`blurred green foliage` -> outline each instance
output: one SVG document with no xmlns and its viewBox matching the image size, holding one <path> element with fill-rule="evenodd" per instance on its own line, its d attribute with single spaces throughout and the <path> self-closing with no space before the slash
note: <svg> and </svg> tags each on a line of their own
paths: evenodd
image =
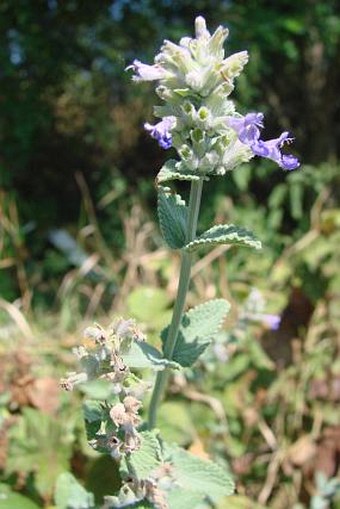
<svg viewBox="0 0 340 509">
<path fill-rule="evenodd" d="M 40 274 L 33 297 L 51 303 L 53 291 L 41 290 L 47 281 L 49 289 L 60 284 L 60 278 L 70 266 L 52 247 L 49 238 L 49 230 L 58 226 L 75 232 L 87 222 L 89 209 L 83 201 L 93 197 L 101 232 L 110 250 L 119 253 L 123 247 L 122 218 L 117 209 L 128 211 L 132 191 L 153 208 L 152 180 L 164 157 L 163 153 L 142 130 L 143 121 L 152 118 L 152 108 L 155 98 L 149 86 L 135 87 L 124 69 L 135 57 L 149 62 L 164 38 L 177 39 L 193 30 L 192 24 L 195 12 L 204 14 L 210 27 L 225 23 L 230 29 L 229 52 L 248 48 L 250 60 L 245 73 L 240 77 L 235 97 L 244 111 L 259 110 L 268 113 L 266 124 L 268 137 L 276 135 L 281 129 L 291 130 L 297 138 L 296 146 L 303 163 L 313 164 L 336 160 L 339 154 L 339 100 L 340 20 L 337 1 L 304 0 L 293 3 L 288 0 L 224 1 L 110 0 L 87 3 L 81 0 L 2 1 L 0 7 L 0 180 L 3 208 L 9 200 L 19 208 L 16 235 L 21 238 L 20 256 L 29 280 Z M 301 186 L 292 187 L 288 201 L 296 203 L 291 211 L 281 202 L 285 194 L 280 183 L 287 179 L 278 171 L 253 171 L 259 163 L 254 162 L 247 172 L 237 171 L 238 183 L 243 192 L 251 190 L 260 204 L 266 202 L 272 189 L 277 187 L 270 203 L 277 209 L 274 221 L 289 231 L 290 221 L 299 220 Z M 2 270 L 1 291 L 6 298 L 12 299 L 23 291 L 22 283 L 12 276 L 15 271 Z M 232 193 L 235 188 L 228 175 L 212 192 L 214 198 Z M 3 258 L 18 256 L 18 249 L 6 239 L 2 251 Z M 90 190 L 87 198 L 79 174 Z"/>
</svg>

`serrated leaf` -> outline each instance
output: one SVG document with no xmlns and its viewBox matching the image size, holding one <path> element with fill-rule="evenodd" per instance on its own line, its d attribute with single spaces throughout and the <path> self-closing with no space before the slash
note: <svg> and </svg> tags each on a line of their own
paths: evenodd
<svg viewBox="0 0 340 509">
<path fill-rule="evenodd" d="M 219 244 L 225 244 L 236 245 L 255 248 L 256 249 L 261 249 L 261 243 L 249 230 L 230 224 L 232 225 L 216 225 L 211 228 L 198 237 L 183 248 L 188 251 L 193 251 L 201 247 L 207 247 Z"/>
<path fill-rule="evenodd" d="M 176 167 L 177 161 L 169 159 L 163 166 L 158 174 L 156 178 L 156 184 L 158 185 L 167 182 L 175 180 L 194 181 L 200 180 L 201 176 L 197 174 L 194 174 L 189 172 L 179 171 Z"/>
<path fill-rule="evenodd" d="M 180 367 L 179 364 L 174 361 L 164 358 L 161 352 L 156 349 L 156 348 L 145 342 L 141 342 L 133 341 L 127 353 L 122 354 L 122 357 L 126 365 L 131 368 L 135 368 L 139 369 L 146 368 L 151 368 L 155 370 L 162 370 L 167 367 L 175 368 L 175 369 Z"/>
<path fill-rule="evenodd" d="M 68 472 L 60 474 L 56 482 L 55 493 L 55 502 L 57 509 L 93 509 L 95 506 L 93 494 L 86 491 L 82 485 L 77 481 L 73 475 Z"/>
<path fill-rule="evenodd" d="M 204 460 L 176 446 L 172 446 L 166 450 L 170 455 L 170 460 L 173 466 L 174 475 L 180 487 L 207 496 L 211 501 L 216 501 L 222 497 L 234 494 L 235 486 L 231 476 L 227 471 L 217 464 L 209 460 Z"/>
<path fill-rule="evenodd" d="M 185 313 L 182 319 L 173 356 L 173 360 L 177 362 L 184 367 L 188 367 L 192 365 L 204 351 L 220 328 L 226 315 L 230 309 L 230 305 L 225 299 L 215 299 L 199 305 Z M 163 343 L 163 350 L 169 328 L 168 327 L 162 331 L 161 336 Z"/>
<path fill-rule="evenodd" d="M 163 236 L 169 247 L 175 249 L 181 249 L 185 244 L 187 216 L 187 208 L 184 201 L 178 194 L 170 193 L 167 189 L 160 187 L 158 194 L 158 213 L 160 228 Z"/>
<path fill-rule="evenodd" d="M 128 465 L 133 471 L 138 479 L 145 479 L 149 477 L 151 473 L 161 465 L 161 450 L 160 443 L 155 433 L 146 431 L 141 433 L 141 447 L 129 456 Z"/>
</svg>

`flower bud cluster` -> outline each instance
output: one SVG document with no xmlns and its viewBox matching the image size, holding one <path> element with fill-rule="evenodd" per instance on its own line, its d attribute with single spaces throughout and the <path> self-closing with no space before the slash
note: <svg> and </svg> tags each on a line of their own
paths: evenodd
<svg viewBox="0 0 340 509">
<path fill-rule="evenodd" d="M 175 170 L 205 175 L 222 174 L 249 160 L 255 155 L 266 157 L 275 161 L 284 169 L 289 170 L 297 168 L 299 164 L 295 156 L 282 154 L 280 150 L 290 139 L 287 132 L 275 140 L 264 141 L 260 139 L 259 125 L 256 120 L 258 116 L 264 117 L 261 113 L 252 113 L 243 117 L 235 111 L 235 107 L 229 96 L 234 88 L 234 80 L 239 76 L 248 60 L 248 51 L 242 51 L 225 57 L 224 43 L 228 35 L 228 30 L 220 25 L 212 35 L 207 29 L 205 19 L 200 16 L 195 19 L 195 38 L 183 37 L 178 44 L 165 40 L 152 65 L 146 65 L 136 59 L 128 69 L 134 69 L 133 81 L 157 81 L 156 93 L 164 101 L 164 105 L 155 107 L 154 114 L 163 120 L 154 125 L 146 123 L 145 128 L 159 143 L 162 148 L 167 149 L 173 146 L 180 157 Z M 253 134 L 251 138 L 242 136 L 244 129 L 249 127 Z"/>
<path fill-rule="evenodd" d="M 124 482 L 118 496 L 113 496 L 105 497 L 105 501 L 103 509 L 120 508 L 126 507 L 146 500 L 156 509 L 169 509 L 169 505 L 167 499 L 166 492 L 170 490 L 177 484 L 173 476 L 173 467 L 168 463 L 164 463 L 159 467 L 146 479 L 141 480 L 131 476 Z"/>
<path fill-rule="evenodd" d="M 141 423 L 139 412 L 142 406 L 141 399 L 148 385 L 140 380 L 133 374 L 125 363 L 123 357 L 133 341 L 145 341 L 145 336 L 137 327 L 133 320 L 119 319 L 106 330 L 97 324 L 92 327 L 88 327 L 83 333 L 89 345 L 76 348 L 74 352 L 80 362 L 82 371 L 78 373 L 70 373 L 68 377 L 61 381 L 61 386 L 67 390 L 71 390 L 78 384 L 95 380 L 103 380 L 110 383 L 111 396 L 107 402 L 102 405 L 103 413 L 106 417 L 96 437 L 89 442 L 94 449 L 106 449 L 114 459 L 120 459 L 122 454 L 130 453 L 138 449 L 140 445 L 140 440 L 138 428 Z"/>
</svg>

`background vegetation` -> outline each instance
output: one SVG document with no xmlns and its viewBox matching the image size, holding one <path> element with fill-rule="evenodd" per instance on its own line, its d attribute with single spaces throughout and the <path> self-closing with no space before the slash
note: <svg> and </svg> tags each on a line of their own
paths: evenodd
<svg viewBox="0 0 340 509">
<path fill-rule="evenodd" d="M 135 86 L 124 69 L 135 57 L 149 63 L 164 38 L 175 40 L 191 32 L 194 15 L 202 13 L 211 28 L 221 24 L 230 27 L 229 52 L 247 49 L 251 59 L 234 95 L 241 111 L 264 111 L 268 139 L 287 129 L 296 135 L 295 148 L 304 165 L 291 175 L 258 160 L 206 186 L 201 227 L 217 221 L 235 221 L 254 230 L 265 245 L 261 254 L 218 248 L 196 261 L 190 304 L 207 297 L 224 296 L 233 303 L 233 314 L 211 357 L 185 378 L 172 381 L 170 401 L 163 406 L 162 426 L 168 436 L 202 455 L 208 454 L 230 464 L 237 477 L 238 494 L 222 508 L 268 507 L 275 509 L 336 507 L 334 476 L 338 468 L 340 430 L 335 409 L 339 397 L 339 266 L 340 214 L 339 199 L 340 103 L 340 10 L 337 1 L 201 0 L 97 0 L 1 0 L 0 5 L 0 385 L 0 479 L 15 498 L 10 507 L 51 507 L 57 473 L 71 469 L 98 497 L 114 488 L 114 465 L 98 459 L 86 446 L 77 397 L 60 394 L 57 378 L 73 366 L 69 348 L 79 343 L 81 330 L 95 318 L 108 323 L 117 313 L 136 317 L 156 343 L 159 330 L 167 323 L 175 292 L 177 256 L 166 253 L 155 222 L 155 195 L 152 181 L 165 155 L 141 128 L 145 120 L 151 120 L 155 98 L 149 85 Z M 260 321 L 239 322 L 253 287 L 262 292 L 264 311 L 281 314 L 280 330 L 270 332 Z"/>
</svg>

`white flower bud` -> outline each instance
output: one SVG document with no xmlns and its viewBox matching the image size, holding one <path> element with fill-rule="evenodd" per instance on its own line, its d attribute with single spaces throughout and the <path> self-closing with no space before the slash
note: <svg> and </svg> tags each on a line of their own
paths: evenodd
<svg viewBox="0 0 340 509">
<path fill-rule="evenodd" d="M 206 27 L 206 23 L 205 19 L 202 16 L 198 16 L 195 20 L 195 34 L 197 39 L 201 38 L 205 38 L 206 39 L 210 38 L 210 34 Z"/>
</svg>

